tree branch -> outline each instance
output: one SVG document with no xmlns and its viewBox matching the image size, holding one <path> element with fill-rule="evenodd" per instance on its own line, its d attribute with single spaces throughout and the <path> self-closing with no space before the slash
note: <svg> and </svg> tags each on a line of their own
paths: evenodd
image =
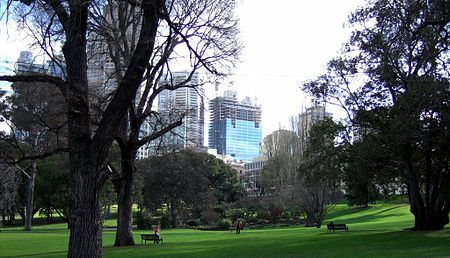
<svg viewBox="0 0 450 258">
<path fill-rule="evenodd" d="M 175 122 L 170 124 L 161 130 L 158 131 L 152 134 L 145 137 L 138 142 L 138 147 L 140 147 L 150 142 L 155 139 L 156 139 L 169 132 L 175 128 L 181 125 L 182 125 L 182 121 L 184 117 L 183 115 L 180 119 Z"/>
<path fill-rule="evenodd" d="M 168 12 L 165 6 L 163 8 L 164 12 L 163 13 L 163 18 L 168 24 L 170 28 L 174 30 L 175 33 L 181 37 L 186 44 L 186 45 L 191 52 L 199 61 L 204 67 L 204 68 L 212 74 L 216 75 L 220 75 L 220 74 L 214 67 L 210 67 L 209 63 L 198 53 L 196 49 L 195 49 L 190 45 L 189 40 L 178 28 L 171 20 Z"/>
<path fill-rule="evenodd" d="M 41 82 L 53 84 L 59 88 L 64 96 L 66 96 L 66 92 L 67 82 L 64 80 L 58 77 L 52 76 L 45 74 L 30 74 L 26 75 L 13 75 L 9 76 L 9 75 L 0 76 L 0 81 L 17 82 Z"/>
</svg>

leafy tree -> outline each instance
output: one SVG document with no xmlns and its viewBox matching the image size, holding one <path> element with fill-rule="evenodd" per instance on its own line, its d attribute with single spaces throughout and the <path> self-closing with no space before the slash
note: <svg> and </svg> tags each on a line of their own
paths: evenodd
<svg viewBox="0 0 450 258">
<path fill-rule="evenodd" d="M 340 126 L 333 122 L 331 118 L 324 118 L 324 120 L 318 121 L 312 126 L 308 136 L 305 151 L 296 176 L 294 180 L 294 186 L 293 190 L 299 206 L 306 214 L 305 226 L 320 226 L 327 213 L 335 202 L 339 200 L 341 193 L 340 187 L 341 181 L 341 162 L 339 158 L 339 148 L 336 144 L 335 139 L 337 139 L 341 130 Z"/>
<path fill-rule="evenodd" d="M 135 35 L 136 47 L 130 54 L 128 64 L 124 66 L 123 78 L 118 82 L 118 86 L 103 112 L 94 114 L 102 118 L 93 125 L 93 115 L 89 100 L 89 87 L 87 79 L 87 40 L 93 24 L 99 16 L 95 9 L 99 6 L 104 5 L 104 1 L 54 0 L 25 0 L 21 1 L 7 1 L 7 13 L 16 15 L 20 24 L 25 24 L 24 28 L 30 29 L 39 46 L 56 61 L 61 61 L 52 53 L 61 44 L 68 75 L 65 80 L 46 75 L 30 75 L 0 76 L 0 80 L 12 81 L 46 82 L 54 84 L 61 92 L 64 97 L 67 115 L 69 160 L 70 167 L 69 178 L 69 219 L 70 235 L 68 257 L 102 257 L 102 245 L 101 206 L 99 200 L 100 192 L 105 181 L 108 177 L 107 161 L 108 151 L 130 107 L 134 101 L 138 89 L 141 85 L 154 53 L 158 51 L 156 36 L 167 31 L 166 23 L 173 29 L 173 37 L 180 37 L 187 47 L 187 55 L 199 58 L 202 65 L 213 74 L 220 74 L 220 67 L 227 64 L 219 54 L 215 60 L 219 62 L 215 63 L 209 58 L 202 58 L 202 54 L 213 48 L 219 53 L 226 50 L 229 45 L 211 44 L 193 47 L 191 43 L 201 41 L 199 37 L 190 38 L 189 31 L 177 27 L 178 21 L 178 9 L 173 9 L 176 4 L 185 1 L 167 1 L 159 0 L 125 1 L 126 5 L 135 7 L 142 15 L 137 17 L 140 21 Z M 224 16 L 222 25 L 227 26 L 227 22 L 232 21 L 232 14 Z M 220 34 L 211 33 L 204 35 L 219 39 Z M 193 8 L 193 14 L 189 19 L 198 19 Z M 191 7 L 189 0 L 185 8 Z M 234 1 L 230 1 L 229 5 L 234 6 Z M 217 15 L 205 16 L 211 18 Z M 195 31 L 197 27 L 191 29 Z"/>
<path fill-rule="evenodd" d="M 39 211 L 47 215 L 47 221 L 51 221 L 53 212 L 57 213 L 59 217 L 65 221 L 68 221 L 68 189 L 69 185 L 68 156 L 67 154 L 59 154 L 39 161 L 37 166 L 38 174 L 36 182 L 36 199 L 37 207 L 41 207 Z"/>
<path fill-rule="evenodd" d="M 35 84 L 20 82 L 16 82 L 12 84 L 13 94 L 5 98 L 5 106 L 1 115 L 5 119 L 11 124 L 10 129 L 12 133 L 8 136 L 3 136 L 0 140 L 6 144 L 8 148 L 1 151 L 2 160 L 14 164 L 21 163 L 21 165 L 28 168 L 28 177 L 24 178 L 27 182 L 26 186 L 24 221 L 24 229 L 31 232 L 31 224 L 33 216 L 36 213 L 34 201 L 34 192 L 37 167 L 36 160 L 65 150 L 65 139 L 64 135 L 65 115 L 64 110 L 60 108 L 64 106 L 62 95 L 52 85 L 44 83 L 35 83 Z"/>
<path fill-rule="evenodd" d="M 373 157 L 377 157 L 382 154 L 385 150 L 380 148 L 376 138 L 365 135 L 363 139 L 354 143 L 353 145 L 348 144 L 347 155 L 348 158 L 347 163 L 344 169 L 345 196 L 350 206 L 354 205 L 367 207 L 369 203 L 373 203 L 379 196 L 379 191 L 376 185 L 376 175 L 379 171 Z M 383 166 L 383 160 L 380 166 Z"/>
<path fill-rule="evenodd" d="M 387 144 L 386 148 L 392 150 L 391 164 L 395 162 L 397 170 L 404 171 L 412 213 L 415 217 L 414 230 L 440 230 L 449 222 L 450 200 L 448 179 L 449 175 L 449 138 L 448 134 L 449 116 L 449 75 L 447 70 L 449 49 L 449 8 L 448 1 L 402 1 L 378 0 L 369 2 L 366 6 L 354 12 L 350 18 L 350 24 L 354 25 L 354 31 L 341 56 L 331 61 L 328 66 L 327 73 L 305 84 L 303 88 L 319 99 L 332 102 L 346 108 L 350 118 L 359 117 L 354 125 L 380 131 Z"/>
<path fill-rule="evenodd" d="M 142 162 L 140 166 L 145 172 L 144 179 L 145 177 L 144 199 L 146 206 L 155 208 L 160 207 L 166 202 L 170 210 L 172 227 L 177 227 L 178 223 L 177 221 L 181 208 L 188 208 L 191 212 L 202 214 L 211 223 L 217 219 L 219 215 L 214 209 L 224 203 L 235 201 L 237 197 L 238 187 L 238 182 L 236 173 L 228 166 L 213 156 L 205 153 L 200 153 L 187 150 L 183 151 L 152 157 L 147 160 Z"/>
<path fill-rule="evenodd" d="M 10 165 L 4 163 L 0 163 L 0 169 L 1 173 L 0 182 L 0 213 L 2 216 L 2 224 L 6 224 L 6 216 L 14 217 L 18 210 L 19 202 L 19 196 L 18 189 L 20 185 L 20 179 L 21 181 L 20 173 Z"/>
<path fill-rule="evenodd" d="M 340 133 L 340 127 L 329 118 L 324 118 L 324 120 L 316 122 L 312 127 L 292 118 L 293 131 L 280 131 L 266 138 L 264 144 L 268 157 L 268 161 L 262 172 L 262 180 L 267 198 L 276 200 L 278 207 L 270 207 L 275 211 L 284 208 L 281 204 L 293 207 L 299 207 L 306 215 L 305 226 L 313 226 L 321 224 L 328 210 L 339 197 L 340 193 L 340 180 L 341 162 L 338 154 L 339 150 L 335 145 L 335 139 Z"/>
</svg>

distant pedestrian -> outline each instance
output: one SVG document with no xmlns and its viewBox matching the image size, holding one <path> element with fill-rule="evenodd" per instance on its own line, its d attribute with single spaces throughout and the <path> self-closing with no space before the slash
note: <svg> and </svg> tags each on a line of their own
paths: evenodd
<svg viewBox="0 0 450 258">
<path fill-rule="evenodd" d="M 240 232 L 244 227 L 244 223 L 243 219 L 239 218 L 238 220 L 237 218 L 236 225 L 236 234 L 240 234 Z"/>
</svg>

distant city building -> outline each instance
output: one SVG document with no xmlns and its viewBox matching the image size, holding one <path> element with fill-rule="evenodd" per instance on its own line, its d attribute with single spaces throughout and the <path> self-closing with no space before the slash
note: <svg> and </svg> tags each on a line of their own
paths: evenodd
<svg viewBox="0 0 450 258">
<path fill-rule="evenodd" d="M 158 96 L 158 112 L 167 117 L 169 114 L 186 113 L 183 124 L 175 129 L 172 134 L 167 135 L 168 140 L 174 144 L 177 143 L 183 148 L 199 148 L 203 146 L 204 138 L 205 114 L 205 110 L 203 98 L 203 89 L 199 86 L 200 84 L 198 74 L 194 73 L 184 87 L 173 90 L 163 90 Z M 182 83 L 187 80 L 190 74 L 189 72 L 173 72 L 171 78 L 161 83 L 169 83 L 175 85 Z"/>
<path fill-rule="evenodd" d="M 222 97 L 217 97 L 209 102 L 209 106 L 211 114 L 210 118 L 209 137 L 209 148 L 213 149 L 217 149 L 217 153 L 223 155 L 228 155 L 239 161 L 248 162 L 259 155 L 260 143 L 262 137 L 261 118 L 261 107 L 255 104 L 247 97 L 241 103 L 237 99 L 236 92 L 232 91 L 226 91 Z"/>
<path fill-rule="evenodd" d="M 322 120 L 326 117 L 328 117 L 332 118 L 332 114 L 328 112 L 326 112 L 325 107 L 326 106 L 314 106 L 307 108 L 306 111 L 300 114 L 299 117 L 298 123 L 299 129 L 303 131 L 307 135 L 312 126 L 318 121 Z"/>
<path fill-rule="evenodd" d="M 104 108 L 107 101 L 112 97 L 112 93 L 116 90 L 118 83 L 117 79 L 120 73 L 123 73 L 124 67 L 116 67 L 111 57 L 111 53 L 108 44 L 109 39 L 95 31 L 92 31 L 87 39 L 87 55 L 88 59 L 87 66 L 87 73 L 90 95 L 91 93 L 91 101 L 100 102 L 101 107 Z M 103 18 L 106 26 L 110 26 L 107 24 L 113 24 L 113 22 L 118 16 L 118 5 L 109 3 L 103 7 Z M 131 48 L 132 39 L 132 35 L 129 31 L 130 27 L 127 28 L 127 39 Z M 128 65 L 125 60 L 120 59 L 124 66 Z M 123 42 L 115 42 L 119 44 Z"/>
<path fill-rule="evenodd" d="M 251 162 L 246 163 L 245 162 L 243 175 L 240 177 L 240 181 L 243 185 L 247 195 L 253 197 L 260 196 L 261 192 L 260 181 L 261 174 L 264 167 L 267 162 L 267 160 L 263 159 L 256 160 Z"/>
<path fill-rule="evenodd" d="M 158 96 L 158 111 L 162 116 L 167 118 L 182 113 L 186 113 L 185 117 L 182 125 L 173 130 L 171 134 L 164 135 L 169 145 L 178 145 L 182 148 L 201 148 L 204 144 L 204 106 L 203 89 L 199 85 L 199 76 L 195 72 L 184 87 L 173 90 L 163 90 Z M 189 78 L 190 72 L 184 71 L 186 72 L 176 72 L 172 73 L 172 77 L 161 83 L 169 83 L 175 85 L 182 83 Z M 165 119 L 169 122 L 174 122 L 173 119 Z"/>
<path fill-rule="evenodd" d="M 199 75 L 194 73 L 186 84 L 186 87 L 179 88 L 175 90 L 165 90 L 158 94 L 158 111 L 160 118 L 159 122 L 152 120 L 143 124 L 140 132 L 144 135 L 148 135 L 164 126 L 177 121 L 182 114 L 186 114 L 183 120 L 183 124 L 179 126 L 155 141 L 139 149 L 137 155 L 138 158 L 145 158 L 156 153 L 165 151 L 163 149 L 176 150 L 187 148 L 199 151 L 206 152 L 207 148 L 203 146 L 204 144 L 204 105 L 202 89 L 199 85 Z M 190 74 L 189 72 L 174 72 L 171 79 L 167 79 L 160 84 L 169 83 L 175 85 L 183 82 L 187 80 Z"/>
<path fill-rule="evenodd" d="M 28 51 L 21 51 L 18 59 L 16 63 L 16 73 L 20 74 L 29 73 L 37 73 L 46 74 L 64 79 L 66 79 L 66 66 L 63 55 L 58 55 L 54 57 L 54 60 L 47 61 L 44 63 L 39 64 L 34 62 L 33 56 L 32 52 Z"/>
<path fill-rule="evenodd" d="M 105 48 L 107 47 L 105 42 L 99 41 L 88 41 L 88 62 L 87 77 L 89 86 L 90 94 L 102 100 L 108 98 L 111 93 L 116 89 L 118 85 L 116 77 L 115 68 L 114 64 L 108 54 Z"/>
</svg>

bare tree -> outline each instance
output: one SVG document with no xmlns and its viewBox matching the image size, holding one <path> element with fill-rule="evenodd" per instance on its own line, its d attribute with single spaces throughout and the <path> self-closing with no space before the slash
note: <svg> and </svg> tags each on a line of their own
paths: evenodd
<svg viewBox="0 0 450 258">
<path fill-rule="evenodd" d="M 337 152 L 334 144 L 334 140 L 336 136 L 337 128 L 330 118 L 313 124 L 312 121 L 302 121 L 296 117 L 291 117 L 291 123 L 292 131 L 280 130 L 266 138 L 264 144 L 268 158 L 268 162 L 264 169 L 262 177 L 263 183 L 269 196 L 284 200 L 283 203 L 300 208 L 306 215 L 305 226 L 313 226 L 321 224 L 326 214 L 333 204 L 339 197 L 340 181 L 338 176 L 339 168 L 339 162 L 337 159 Z"/>
<path fill-rule="evenodd" d="M 218 74 L 216 68 L 231 68 L 241 48 L 236 38 L 237 34 L 236 21 L 231 18 L 235 3 L 212 0 L 198 0 L 194 1 L 167 1 L 167 15 L 161 23 L 155 41 L 154 51 L 150 59 L 140 91 L 130 106 L 121 126 L 115 138 L 121 150 L 121 173 L 115 175 L 113 181 L 118 197 L 118 229 L 116 235 L 115 246 L 135 245 L 132 233 L 132 187 L 135 167 L 134 162 L 139 148 L 180 126 L 184 120 L 195 117 L 192 110 L 177 103 L 172 108 L 161 113 L 154 110 L 154 103 L 160 93 L 166 90 L 172 91 L 182 88 L 194 88 L 198 90 L 198 94 L 203 94 L 200 88 L 206 82 L 197 80 L 192 84 L 192 78 L 200 71 L 209 71 L 212 75 L 216 74 L 213 80 L 226 74 L 226 70 Z M 95 9 L 97 13 L 93 26 L 91 52 L 93 61 L 99 56 L 114 64 L 106 78 L 119 82 L 123 80 L 124 70 L 129 64 L 131 54 L 136 48 L 135 36 L 140 28 L 142 11 L 135 6 L 124 2 L 107 1 L 106 6 Z M 173 64 L 189 61 L 186 67 L 191 67 L 184 78 L 175 78 L 171 68 Z M 143 134 L 142 126 L 147 126 L 152 128 Z M 184 56 L 176 51 L 190 53 L 189 57 Z"/>
<path fill-rule="evenodd" d="M 48 54 L 61 42 L 67 70 L 67 80 L 44 75 L 0 76 L 0 80 L 15 81 L 49 82 L 58 87 L 64 96 L 67 108 L 68 128 L 68 141 L 70 165 L 69 216 L 70 237 L 68 257 L 102 257 L 101 237 L 102 229 L 99 196 L 101 188 L 108 176 L 107 161 L 108 151 L 112 143 L 134 103 L 142 113 L 152 109 L 147 107 L 148 99 L 137 102 L 135 96 L 144 79 L 149 80 L 145 77 L 156 78 L 159 70 L 151 71 L 152 58 L 156 54 L 157 38 L 165 23 L 171 30 L 170 38 L 177 37 L 187 46 L 188 56 L 196 57 L 198 61 L 193 63 L 211 73 L 220 75 L 223 71 L 218 67 L 227 67 L 228 59 L 224 59 L 221 53 L 226 54 L 233 41 L 228 34 L 217 33 L 213 30 L 198 37 L 190 36 L 189 32 L 204 32 L 198 27 L 182 28 L 183 23 L 190 20 L 197 21 L 202 24 L 214 17 L 220 17 L 225 29 L 235 30 L 235 22 L 232 18 L 232 11 L 225 14 L 220 9 L 228 5 L 233 9 L 234 1 L 223 2 L 146 0 L 140 1 L 125 1 L 139 10 L 139 27 L 136 33 L 136 45 L 134 51 L 130 52 L 128 65 L 124 65 L 123 76 L 109 102 L 102 112 L 98 123 L 94 127 L 89 99 L 89 87 L 87 77 L 87 39 L 91 26 L 90 22 L 96 19 L 94 7 L 105 3 L 101 1 L 59 0 L 25 0 L 17 2 L 8 1 L 8 9 L 11 14 L 15 10 L 21 10 L 21 21 L 37 29 L 40 33 L 39 43 Z M 186 3 L 183 8 L 192 8 L 192 15 L 188 16 L 185 21 L 179 19 L 179 12 L 183 10 L 175 8 L 179 4 Z M 206 38 L 217 39 L 222 36 L 231 40 L 224 44 L 210 42 L 204 45 L 193 43 L 202 42 Z M 217 12 L 209 14 L 202 13 L 215 6 L 219 6 Z M 211 57 L 201 55 L 210 52 L 211 47 L 219 53 Z M 151 83 L 149 89 L 161 90 Z M 211 24 L 211 29 L 221 24 Z M 150 94 L 146 96 L 157 96 Z"/>
</svg>

